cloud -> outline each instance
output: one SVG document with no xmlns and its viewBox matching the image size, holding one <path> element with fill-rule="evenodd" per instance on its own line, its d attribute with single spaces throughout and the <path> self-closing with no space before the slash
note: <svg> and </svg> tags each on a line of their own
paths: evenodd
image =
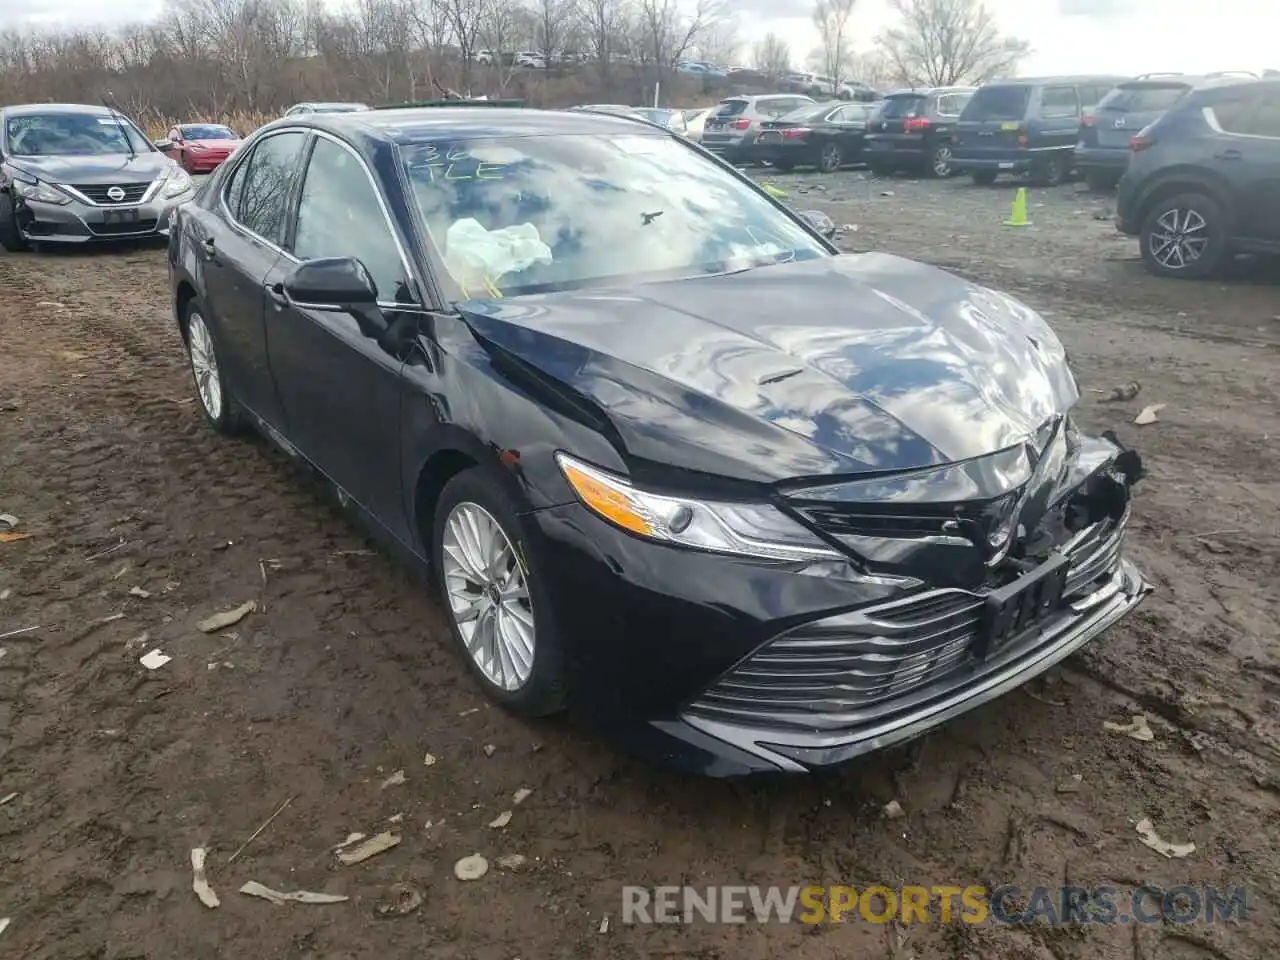
<svg viewBox="0 0 1280 960">
<path fill-rule="evenodd" d="M 1070 17 L 1083 17 L 1095 19 L 1110 19 L 1127 16 L 1135 12 L 1138 6 L 1131 0 L 1058 0 L 1057 7 L 1059 15 Z"/>
</svg>

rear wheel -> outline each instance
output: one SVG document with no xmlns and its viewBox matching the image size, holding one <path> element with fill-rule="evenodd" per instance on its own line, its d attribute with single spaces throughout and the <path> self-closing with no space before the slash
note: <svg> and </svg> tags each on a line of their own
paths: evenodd
<svg viewBox="0 0 1280 960">
<path fill-rule="evenodd" d="M 228 388 L 221 364 L 216 340 L 199 301 L 193 298 L 187 305 L 184 312 L 183 327 L 187 344 L 190 366 L 202 409 L 209 423 L 220 433 L 231 434 L 237 433 L 241 426 L 239 410 Z"/>
<path fill-rule="evenodd" d="M 938 178 L 950 178 L 954 172 L 951 164 L 952 160 L 952 152 L 950 146 L 945 144 L 940 144 L 934 150 L 931 158 L 930 171 L 931 175 Z"/>
<path fill-rule="evenodd" d="M 972 179 L 975 184 L 980 185 L 990 185 L 995 183 L 998 175 L 997 171 L 991 170 L 980 170 L 972 173 Z"/>
<path fill-rule="evenodd" d="M 1205 278 L 1217 273 L 1227 260 L 1230 231 L 1226 215 L 1218 201 L 1204 194 L 1191 193 L 1174 196 L 1160 201 L 1152 206 L 1144 220 L 1140 235 L 1141 254 L 1150 271 L 1159 276 L 1193 279 Z"/>
<path fill-rule="evenodd" d="M 0 247 L 11 253 L 28 251 L 29 246 L 18 224 L 16 211 L 12 195 L 4 191 L 0 196 Z"/>
<path fill-rule="evenodd" d="M 1032 171 L 1031 178 L 1033 184 L 1042 187 L 1051 187 L 1059 185 L 1065 180 L 1068 166 L 1067 158 L 1062 155 L 1055 155 L 1043 160 L 1039 161 Z"/>
<path fill-rule="evenodd" d="M 1116 188 L 1120 178 L 1118 174 L 1103 170 L 1091 169 L 1084 171 L 1084 179 L 1089 189 L 1094 192 L 1108 192 Z"/>
<path fill-rule="evenodd" d="M 842 163 L 841 151 L 836 143 L 827 143 L 822 147 L 818 165 L 820 170 L 825 173 L 832 173 L 838 171 Z"/>
</svg>

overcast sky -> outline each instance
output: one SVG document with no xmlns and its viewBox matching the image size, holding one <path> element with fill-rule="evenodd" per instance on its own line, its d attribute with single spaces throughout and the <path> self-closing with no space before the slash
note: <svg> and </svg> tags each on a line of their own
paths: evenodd
<svg viewBox="0 0 1280 960">
<path fill-rule="evenodd" d="M 1268 0 L 1120 0 L 986 0 L 1006 32 L 1030 41 L 1035 52 L 1020 70 L 1024 74 L 1083 72 L 1135 73 L 1159 71 L 1204 72 L 1214 70 L 1280 68 L 1280 4 Z M 0 0 L 0 26 L 26 22 L 117 23 L 156 14 L 160 0 Z M 749 43 L 772 29 L 790 41 L 796 67 L 818 42 L 808 16 L 813 0 L 728 0 L 738 13 L 746 60 Z M 891 21 L 887 0 L 858 0 L 853 25 L 855 45 L 864 50 L 873 48 L 875 36 Z"/>
</svg>

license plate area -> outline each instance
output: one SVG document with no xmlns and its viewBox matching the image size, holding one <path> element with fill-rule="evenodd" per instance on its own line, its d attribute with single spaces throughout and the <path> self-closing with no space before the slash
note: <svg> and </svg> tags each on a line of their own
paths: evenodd
<svg viewBox="0 0 1280 960">
<path fill-rule="evenodd" d="M 130 208 L 132 209 L 110 210 L 103 211 L 103 223 L 108 225 L 137 223 L 140 218 L 138 208 Z"/>
<path fill-rule="evenodd" d="M 1061 609 L 1070 563 L 1065 555 L 1055 552 L 1049 560 L 1010 583 L 989 593 L 985 599 L 974 654 L 982 660 L 999 652 L 1013 640 L 1027 631 L 1039 626 Z"/>
</svg>

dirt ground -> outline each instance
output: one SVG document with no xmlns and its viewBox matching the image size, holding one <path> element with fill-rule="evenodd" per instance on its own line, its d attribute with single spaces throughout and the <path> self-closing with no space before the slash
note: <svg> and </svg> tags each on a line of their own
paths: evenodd
<svg viewBox="0 0 1280 960">
<path fill-rule="evenodd" d="M 1130 552 L 1158 589 L 1137 614 L 1053 675 L 904 748 L 825 777 L 748 783 L 698 781 L 650 767 L 559 723 L 527 725 L 485 706 L 450 647 L 433 599 L 362 539 L 320 489 L 259 440 L 222 441 L 203 425 L 170 315 L 160 249 L 0 257 L 0 511 L 17 515 L 27 539 L 0 543 L 0 635 L 35 627 L 0 640 L 0 919 L 0 957 L 68 959 L 339 958 L 494 960 L 560 958 L 1124 960 L 1250 960 L 1280 953 L 1280 710 L 1280 483 L 1280 283 L 1260 272 L 1200 285 L 1152 279 L 1105 218 L 1108 202 L 1072 187 L 1031 191 L 1031 228 L 1004 228 L 1011 189 L 843 175 L 776 177 L 797 206 L 826 209 L 850 249 L 885 249 L 946 266 L 1022 297 L 1048 316 L 1068 346 L 1085 391 L 1081 419 L 1140 448 L 1150 469 L 1137 501 Z M 1208 885 L 1249 888 L 1244 922 L 1109 926 L 910 925 L 622 926 L 622 885 L 759 884 Z M 349 895 L 345 904 L 278 906 L 236 893 L 245 881 Z M 399 832 L 399 846 L 357 866 L 340 865 L 331 849 L 351 832 Z M 208 910 L 193 894 L 189 850 L 204 844 L 221 907 Z M 1165 839 L 1196 844 L 1186 859 L 1166 859 L 1140 842 L 1134 825 L 1145 816 Z M 260 608 L 227 630 L 202 634 L 197 621 L 253 598 Z M 1143 743 L 1101 727 L 1145 710 L 1156 738 Z M 454 860 L 479 851 L 492 861 L 489 875 L 471 884 L 453 879 Z M 397 884 L 410 884 L 425 899 L 407 916 L 381 915 Z M 1103 393 L 1132 379 L 1143 387 L 1135 402 L 1102 404 Z M 138 660 L 155 646 L 174 659 L 151 673 Z M 1142 405 L 1165 404 L 1154 426 L 1131 424 Z M 230 857 L 287 800 L 291 801 L 233 862 Z M 906 815 L 886 821 L 880 808 L 894 799 Z M 520 869 L 496 866 L 509 853 L 529 858 Z M 505 809 L 515 814 L 501 830 L 487 825 Z"/>
</svg>

